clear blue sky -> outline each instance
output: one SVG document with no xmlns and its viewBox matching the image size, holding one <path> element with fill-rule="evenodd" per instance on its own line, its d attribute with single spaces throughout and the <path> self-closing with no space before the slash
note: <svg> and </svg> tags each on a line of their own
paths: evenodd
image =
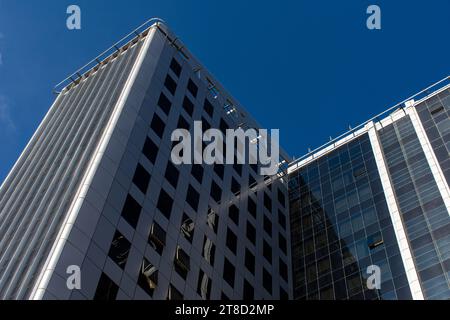
<svg viewBox="0 0 450 320">
<path fill-rule="evenodd" d="M 346 130 L 349 124 L 356 125 L 450 73 L 450 0 L 409 1 L 320 0 L 308 1 L 274 1 L 216 0 L 212 1 L 138 0 L 117 1 L 95 0 L 0 0 L 0 182 L 4 179 L 53 101 L 52 90 L 54 85 L 147 19 L 154 16 L 162 17 L 190 49 L 265 128 L 280 128 L 281 145 L 292 156 L 300 156 L 307 152 L 308 147 L 314 148 Z M 69 31 L 66 27 L 66 7 L 71 4 L 78 4 L 82 11 L 82 31 Z M 366 28 L 366 8 L 371 4 L 380 5 L 382 13 L 382 31 L 371 31 Z"/>
</svg>

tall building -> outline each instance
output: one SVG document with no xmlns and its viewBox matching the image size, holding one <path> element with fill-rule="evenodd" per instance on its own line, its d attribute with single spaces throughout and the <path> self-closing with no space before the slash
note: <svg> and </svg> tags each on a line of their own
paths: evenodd
<svg viewBox="0 0 450 320">
<path fill-rule="evenodd" d="M 293 162 L 289 168 L 289 191 L 292 250 L 294 299 L 450 299 L 450 156 L 450 85 L 440 82 L 434 87 L 420 93 L 412 99 L 393 108 L 360 126 L 347 135 L 329 143 L 303 158 Z M 368 267 L 374 265 L 381 268 L 379 289 L 368 290 L 367 280 L 372 273 Z"/>
<path fill-rule="evenodd" d="M 195 137 L 195 120 L 205 129 L 259 129 L 259 125 L 248 113 L 196 59 L 160 20 L 152 19 L 56 86 L 56 100 L 0 188 L 0 299 L 341 299 L 450 299 L 450 283 L 450 85 L 440 82 L 301 158 L 293 161 L 280 149 L 276 175 L 260 175 L 259 164 L 173 164 L 171 154 L 174 144 L 170 138 L 175 129 L 186 129 Z M 374 288 L 367 285 L 377 267 L 381 270 L 379 282 Z"/>
<path fill-rule="evenodd" d="M 192 130 L 194 120 L 201 121 L 204 128 L 259 128 L 258 124 L 162 23 L 153 19 L 58 86 L 57 98 L 0 189 L 0 299 L 288 299 L 291 291 L 290 231 L 288 221 L 287 184 L 282 171 L 273 177 L 259 175 L 258 165 L 234 164 L 200 165 L 174 165 L 171 160 L 171 134 L 176 127 Z M 67 286 L 77 271 L 80 267 L 80 289 Z M 289 159 L 284 153 L 284 171 Z"/>
</svg>

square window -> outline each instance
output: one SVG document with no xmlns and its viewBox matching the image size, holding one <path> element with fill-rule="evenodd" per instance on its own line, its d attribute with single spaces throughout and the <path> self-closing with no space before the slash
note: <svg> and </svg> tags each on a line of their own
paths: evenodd
<svg viewBox="0 0 450 320">
<path fill-rule="evenodd" d="M 149 138 L 147 137 L 143 147 L 142 151 L 146 158 L 153 164 L 154 164 L 158 153 L 158 148 L 156 144 Z"/>
<path fill-rule="evenodd" d="M 162 227 L 158 224 L 154 222 L 151 227 L 148 239 L 148 243 L 161 255 L 165 245 L 166 241 L 166 233 Z"/>
<path fill-rule="evenodd" d="M 213 116 L 214 109 L 212 104 L 210 103 L 208 99 L 205 99 L 204 104 L 204 109 L 208 115 L 212 118 Z"/>
<path fill-rule="evenodd" d="M 215 250 L 215 246 L 213 242 L 208 238 L 205 236 L 204 235 L 203 249 L 202 254 L 205 260 L 212 266 L 214 266 Z"/>
<path fill-rule="evenodd" d="M 131 244 L 119 231 L 116 231 L 109 250 L 108 256 L 122 269 L 126 268 L 125 267 L 130 250 Z"/>
<path fill-rule="evenodd" d="M 222 194 L 222 190 L 219 186 L 215 181 L 212 181 L 210 193 L 210 196 L 218 203 L 220 202 Z"/>
<path fill-rule="evenodd" d="M 265 240 L 263 240 L 263 255 L 266 260 L 271 264 L 272 264 L 272 249 L 268 242 Z"/>
<path fill-rule="evenodd" d="M 178 245 L 177 249 L 174 262 L 175 270 L 183 279 L 186 279 L 188 273 L 190 269 L 190 258 L 188 254 L 180 247 Z"/>
<path fill-rule="evenodd" d="M 165 178 L 175 190 L 177 187 L 177 185 L 179 177 L 179 171 L 171 161 L 169 160 L 167 164 L 166 170 L 165 173 Z"/>
<path fill-rule="evenodd" d="M 186 120 L 185 119 L 181 114 L 179 117 L 179 118 L 177 126 L 177 128 L 182 129 L 184 129 L 189 131 L 190 129 L 190 125 L 188 121 Z"/>
<path fill-rule="evenodd" d="M 158 101 L 158 105 L 164 112 L 167 116 L 169 114 L 171 106 L 171 101 L 163 94 L 165 93 L 161 93 Z"/>
<path fill-rule="evenodd" d="M 179 77 L 181 73 L 182 69 L 181 65 L 178 62 L 175 58 L 172 58 L 170 65 L 170 68 L 174 73 L 177 77 Z"/>
<path fill-rule="evenodd" d="M 115 300 L 119 289 L 119 287 L 104 273 L 103 272 L 98 283 L 94 297 L 94 300 Z"/>
<path fill-rule="evenodd" d="M 191 116 L 192 116 L 194 109 L 194 105 L 190 100 L 188 97 L 184 97 L 183 103 L 182 105 L 186 112 Z"/>
<path fill-rule="evenodd" d="M 283 192 L 279 189 L 278 190 L 278 200 L 280 204 L 284 207 L 285 207 L 285 196 Z"/>
<path fill-rule="evenodd" d="M 263 223 L 263 227 L 265 232 L 271 237 L 272 237 L 272 223 L 270 219 L 264 214 Z"/>
<path fill-rule="evenodd" d="M 184 299 L 183 296 L 180 291 L 176 289 L 174 285 L 170 284 L 169 287 L 168 291 L 167 300 L 182 300 Z"/>
<path fill-rule="evenodd" d="M 264 192 L 264 205 L 269 212 L 273 211 L 272 210 L 272 201 L 269 195 L 268 194 Z"/>
<path fill-rule="evenodd" d="M 256 203 L 252 198 L 248 197 L 248 212 L 255 218 L 256 218 L 257 212 L 257 207 Z"/>
<path fill-rule="evenodd" d="M 158 200 L 157 205 L 157 207 L 162 214 L 169 220 L 170 218 L 173 205 L 173 200 L 167 192 L 163 189 L 161 189 Z"/>
<path fill-rule="evenodd" d="M 286 217 L 279 209 L 278 212 L 278 221 L 280 225 L 283 229 L 286 229 Z"/>
<path fill-rule="evenodd" d="M 214 171 L 221 180 L 223 180 L 224 174 L 224 165 L 222 164 L 214 164 L 213 169 Z"/>
<path fill-rule="evenodd" d="M 177 85 L 174 79 L 169 75 L 167 75 L 164 84 L 165 86 L 172 95 L 174 95 L 176 91 Z"/>
<path fill-rule="evenodd" d="M 255 272 L 255 257 L 251 252 L 250 250 L 246 248 L 245 253 L 245 266 L 254 276 Z"/>
<path fill-rule="evenodd" d="M 254 300 L 254 289 L 249 282 L 245 279 L 244 278 L 243 296 L 243 300 Z"/>
<path fill-rule="evenodd" d="M 207 216 L 207 225 L 215 232 L 213 233 L 217 233 L 218 228 L 219 218 L 218 214 L 211 209 L 212 208 L 209 208 Z"/>
<path fill-rule="evenodd" d="M 282 278 L 284 280 L 287 282 L 288 282 L 288 268 L 286 263 L 280 258 L 279 261 L 279 271 Z"/>
<path fill-rule="evenodd" d="M 158 282 L 158 269 L 153 265 L 146 259 L 144 258 L 140 268 L 138 280 L 138 284 L 148 295 L 152 297 L 154 291 L 157 286 Z"/>
<path fill-rule="evenodd" d="M 203 169 L 202 165 L 198 164 L 193 164 L 192 167 L 191 171 L 191 175 L 201 184 L 202 182 L 204 169 Z"/>
<path fill-rule="evenodd" d="M 200 269 L 197 287 L 197 292 L 203 300 L 208 300 L 210 299 L 211 285 L 211 281 L 207 275 L 201 270 Z"/>
<path fill-rule="evenodd" d="M 264 268 L 263 269 L 263 286 L 267 291 L 270 294 L 272 294 L 272 277 L 270 273 Z"/>
<path fill-rule="evenodd" d="M 235 254 L 236 254 L 237 248 L 237 238 L 235 234 L 228 228 L 227 231 L 226 241 L 226 245 L 230 250 L 232 252 Z"/>
<path fill-rule="evenodd" d="M 150 179 L 150 175 L 146 170 L 141 164 L 138 164 L 133 178 L 133 183 L 140 189 L 142 193 L 146 194 Z"/>
<path fill-rule="evenodd" d="M 239 223 L 239 210 L 234 204 L 230 206 L 228 211 L 229 215 L 229 217 L 238 227 Z"/>
<path fill-rule="evenodd" d="M 152 130 L 161 138 L 163 137 L 165 126 L 165 124 L 161 118 L 155 113 L 152 120 L 151 125 Z"/>
<path fill-rule="evenodd" d="M 194 211 L 197 211 L 198 209 L 200 195 L 190 184 L 187 191 L 186 200 L 186 202 L 189 204 Z"/>
<path fill-rule="evenodd" d="M 280 233 L 279 234 L 279 247 L 283 253 L 287 255 L 287 242 L 285 237 Z"/>
<path fill-rule="evenodd" d="M 193 236 L 194 234 L 195 224 L 193 220 L 185 213 L 183 213 L 182 221 L 181 226 L 181 233 L 188 241 L 192 243 Z"/>
<path fill-rule="evenodd" d="M 198 88 L 196 84 L 194 83 L 192 79 L 189 79 L 187 87 L 188 91 L 192 94 L 193 97 L 196 97 L 198 92 Z"/>
<path fill-rule="evenodd" d="M 223 274 L 223 278 L 232 288 L 234 287 L 235 277 L 235 268 L 231 262 L 226 258 L 225 257 L 224 263 Z"/>
<path fill-rule="evenodd" d="M 130 195 L 128 194 L 123 208 L 121 216 L 134 228 L 136 228 L 140 215 L 141 210 L 142 208 L 138 202 Z"/>
<path fill-rule="evenodd" d="M 256 230 L 254 226 L 248 221 L 247 220 L 246 234 L 247 238 L 254 244 L 256 243 Z"/>
<path fill-rule="evenodd" d="M 239 195 L 241 191 L 241 187 L 240 185 L 234 177 L 232 177 L 231 182 L 231 190 L 233 194 L 237 196 L 238 195 Z"/>
<path fill-rule="evenodd" d="M 211 128 L 211 126 L 209 122 L 203 117 L 201 117 L 202 127 L 203 132 L 205 132 Z"/>
</svg>

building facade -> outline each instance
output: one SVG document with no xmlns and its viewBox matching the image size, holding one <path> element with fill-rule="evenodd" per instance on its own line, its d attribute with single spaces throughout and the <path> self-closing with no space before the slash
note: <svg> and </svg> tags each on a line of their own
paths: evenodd
<svg viewBox="0 0 450 320">
<path fill-rule="evenodd" d="M 446 85 L 416 101 L 409 100 L 380 121 L 378 117 L 367 122 L 346 136 L 325 146 L 316 152 L 289 165 L 289 183 L 294 299 L 450 299 L 450 208 L 449 170 L 450 134 L 450 86 Z M 380 287 L 369 290 L 367 283 L 372 273 L 368 268 L 374 265 L 381 269 Z"/>
<path fill-rule="evenodd" d="M 234 164 L 196 165 L 174 165 L 171 160 L 171 134 L 177 127 L 192 131 L 194 121 L 201 121 L 204 128 L 260 128 L 245 111 L 175 38 L 163 23 L 156 22 L 132 34 L 129 40 L 114 49 L 105 59 L 97 59 L 90 70 L 76 73 L 62 88 L 45 118 L 0 189 L 0 299 L 289 299 L 291 290 L 290 231 L 288 222 L 287 181 L 276 176 L 270 177 L 259 175 L 258 165 Z M 69 277 L 76 274 L 76 267 L 81 271 L 80 288 L 67 286 Z"/>
</svg>

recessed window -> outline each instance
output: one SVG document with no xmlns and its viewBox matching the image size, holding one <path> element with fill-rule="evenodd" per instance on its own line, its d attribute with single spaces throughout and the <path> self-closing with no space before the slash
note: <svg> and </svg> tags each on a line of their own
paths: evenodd
<svg viewBox="0 0 450 320">
<path fill-rule="evenodd" d="M 194 105 L 190 100 L 188 97 L 184 97 L 184 99 L 182 105 L 185 111 L 191 116 L 192 116 L 194 109 Z"/>
<path fill-rule="evenodd" d="M 126 264 L 130 249 L 131 245 L 131 243 L 118 231 L 116 231 L 112 242 L 109 251 L 108 255 L 120 268 L 124 269 Z"/>
<path fill-rule="evenodd" d="M 254 300 L 254 289 L 252 285 L 245 279 L 244 278 L 243 296 L 243 300 Z"/>
<path fill-rule="evenodd" d="M 247 222 L 246 231 L 246 235 L 249 240 L 254 244 L 256 243 L 256 230 L 254 226 L 248 221 Z"/>
<path fill-rule="evenodd" d="M 252 188 L 256 186 L 257 184 L 257 183 L 254 177 L 250 174 L 249 175 L 249 187 Z"/>
<path fill-rule="evenodd" d="M 167 116 L 169 114 L 171 107 L 171 101 L 163 94 L 165 93 L 161 93 L 158 101 L 158 105 L 164 112 Z"/>
<path fill-rule="evenodd" d="M 105 273 L 102 273 L 102 274 L 98 283 L 94 297 L 94 300 L 116 300 L 117 295 L 119 288 Z"/>
<path fill-rule="evenodd" d="M 164 133 L 165 125 L 162 119 L 155 113 L 152 120 L 151 125 L 152 130 L 161 138 L 162 138 Z"/>
<path fill-rule="evenodd" d="M 198 211 L 198 207 L 200 195 L 190 184 L 187 191 L 186 200 L 186 202 L 189 204 L 194 211 Z"/>
<path fill-rule="evenodd" d="M 284 207 L 285 207 L 285 196 L 283 192 L 279 189 L 278 190 L 278 200 L 280 204 Z"/>
<path fill-rule="evenodd" d="M 223 180 L 224 174 L 224 169 L 225 169 L 223 164 L 214 164 L 213 169 L 214 171 L 221 180 Z"/>
<path fill-rule="evenodd" d="M 208 115 L 212 118 L 213 116 L 214 109 L 212 104 L 210 103 L 208 99 L 205 99 L 204 104 L 204 109 Z"/>
<path fill-rule="evenodd" d="M 256 218 L 257 212 L 257 207 L 256 203 L 252 198 L 248 197 L 248 212 L 255 218 Z"/>
<path fill-rule="evenodd" d="M 215 250 L 215 246 L 213 242 L 206 236 L 204 236 L 204 238 L 202 254 L 205 260 L 212 266 L 214 266 Z"/>
<path fill-rule="evenodd" d="M 203 117 L 201 117 L 202 127 L 203 132 L 204 132 L 210 129 L 211 127 L 210 123 Z"/>
<path fill-rule="evenodd" d="M 157 207 L 162 214 L 169 220 L 170 218 L 173 205 L 173 200 L 167 192 L 163 189 L 161 189 L 158 200 L 157 205 Z"/>
<path fill-rule="evenodd" d="M 218 228 L 219 218 L 218 214 L 213 210 L 210 208 L 209 208 L 207 216 L 207 225 L 215 232 L 213 233 L 217 233 Z"/>
<path fill-rule="evenodd" d="M 241 190 L 241 186 L 234 177 L 232 177 L 231 184 L 231 190 L 233 194 L 237 196 L 238 195 L 240 194 Z"/>
<path fill-rule="evenodd" d="M 278 221 L 280 225 L 281 227 L 282 225 L 282 228 L 286 229 L 286 217 L 283 213 L 282 211 L 278 210 Z"/>
<path fill-rule="evenodd" d="M 229 217 L 238 227 L 239 223 L 239 210 L 237 206 L 233 204 L 233 205 L 230 206 L 228 211 Z"/>
<path fill-rule="evenodd" d="M 174 79 L 169 75 L 167 75 L 164 84 L 165 86 L 172 95 L 174 95 L 176 91 L 177 85 Z"/>
<path fill-rule="evenodd" d="M 289 297 L 287 292 L 281 287 L 280 288 L 280 300 L 289 300 Z"/>
<path fill-rule="evenodd" d="M 282 278 L 283 279 L 287 282 L 288 282 L 288 268 L 286 263 L 280 258 L 279 259 L 279 271 Z"/>
<path fill-rule="evenodd" d="M 189 79 L 187 87 L 188 91 L 192 94 L 193 97 L 196 97 L 198 92 L 198 88 L 196 84 L 191 80 L 193 79 Z"/>
<path fill-rule="evenodd" d="M 253 274 L 255 274 L 255 257 L 251 252 L 250 250 L 246 248 L 245 253 L 245 267 Z"/>
<path fill-rule="evenodd" d="M 220 122 L 219 127 L 223 134 L 226 135 L 226 131 L 229 127 L 229 126 L 224 119 L 221 119 Z"/>
<path fill-rule="evenodd" d="M 234 287 L 235 275 L 235 268 L 233 264 L 226 258 L 225 257 L 224 263 L 223 274 L 223 278 L 232 288 Z"/>
<path fill-rule="evenodd" d="M 138 280 L 138 284 L 149 296 L 153 296 L 153 293 L 158 283 L 158 269 L 153 265 L 146 259 L 144 258 L 143 262 L 142 262 L 139 274 Z"/>
<path fill-rule="evenodd" d="M 165 173 L 165 178 L 172 186 L 172 187 L 176 189 L 179 177 L 179 171 L 171 161 L 169 160 L 167 164 L 167 165 Z"/>
<path fill-rule="evenodd" d="M 190 125 L 188 121 L 186 120 L 185 119 L 181 114 L 179 117 L 179 118 L 177 126 L 177 128 L 182 129 L 188 130 L 190 129 Z"/>
<path fill-rule="evenodd" d="M 158 148 L 156 144 L 149 138 L 147 137 L 143 147 L 142 151 L 146 158 L 153 164 L 154 164 L 158 153 Z"/>
<path fill-rule="evenodd" d="M 233 168 L 238 175 L 241 176 L 242 174 L 242 164 L 238 164 L 236 158 L 236 156 L 233 164 Z"/>
<path fill-rule="evenodd" d="M 270 294 L 272 294 L 272 277 L 270 273 L 264 268 L 263 269 L 263 286 L 267 291 Z"/>
<path fill-rule="evenodd" d="M 272 263 L 272 249 L 268 242 L 265 240 L 263 240 L 263 255 L 266 260 L 270 263 Z"/>
<path fill-rule="evenodd" d="M 272 236 L 272 223 L 270 219 L 264 214 L 263 220 L 263 224 L 264 230 L 269 236 Z"/>
<path fill-rule="evenodd" d="M 232 252 L 235 254 L 236 254 L 237 248 L 237 237 L 228 227 L 227 232 L 226 241 L 226 245 L 230 250 Z"/>
<path fill-rule="evenodd" d="M 144 167 L 140 164 L 138 164 L 133 178 L 133 182 L 141 191 L 144 195 L 147 191 L 150 179 L 150 175 Z"/>
<path fill-rule="evenodd" d="M 162 227 L 154 221 L 150 230 L 148 241 L 149 244 L 161 255 L 165 245 L 166 241 L 166 233 Z"/>
<path fill-rule="evenodd" d="M 264 192 L 264 205 L 269 212 L 273 211 L 272 210 L 272 201 L 270 197 L 267 193 Z"/>
<path fill-rule="evenodd" d="M 287 254 L 287 242 L 285 237 L 280 233 L 279 234 L 279 247 L 284 254 Z"/>
<path fill-rule="evenodd" d="M 197 287 L 197 292 L 203 300 L 208 300 L 210 299 L 211 285 L 211 281 L 207 275 L 201 270 L 200 269 Z"/>
<path fill-rule="evenodd" d="M 124 207 L 123 207 L 121 216 L 134 228 L 136 228 L 139 218 L 142 207 L 140 205 L 131 195 L 128 195 L 125 202 Z"/>
<path fill-rule="evenodd" d="M 183 213 L 182 221 L 181 226 L 181 233 L 188 241 L 192 243 L 192 241 L 194 233 L 195 224 L 193 220 L 185 213 Z"/>
<path fill-rule="evenodd" d="M 202 182 L 204 169 L 203 169 L 202 165 L 197 164 L 193 164 L 192 167 L 191 171 L 191 175 L 201 184 Z"/>
<path fill-rule="evenodd" d="M 222 194 L 222 190 L 219 186 L 215 181 L 212 181 L 210 193 L 210 196 L 218 203 L 220 202 Z"/>
<path fill-rule="evenodd" d="M 180 247 L 178 245 L 177 249 L 174 262 L 175 270 L 182 278 L 186 279 L 188 273 L 190 269 L 190 258 L 188 254 Z"/>
<path fill-rule="evenodd" d="M 182 69 L 181 65 L 178 62 L 175 58 L 172 58 L 170 65 L 170 68 L 174 73 L 177 77 L 179 77 L 181 73 Z"/>
<path fill-rule="evenodd" d="M 170 284 L 169 287 L 168 291 L 167 300 L 183 300 L 183 296 L 180 291 L 176 289 L 174 285 Z"/>
</svg>

